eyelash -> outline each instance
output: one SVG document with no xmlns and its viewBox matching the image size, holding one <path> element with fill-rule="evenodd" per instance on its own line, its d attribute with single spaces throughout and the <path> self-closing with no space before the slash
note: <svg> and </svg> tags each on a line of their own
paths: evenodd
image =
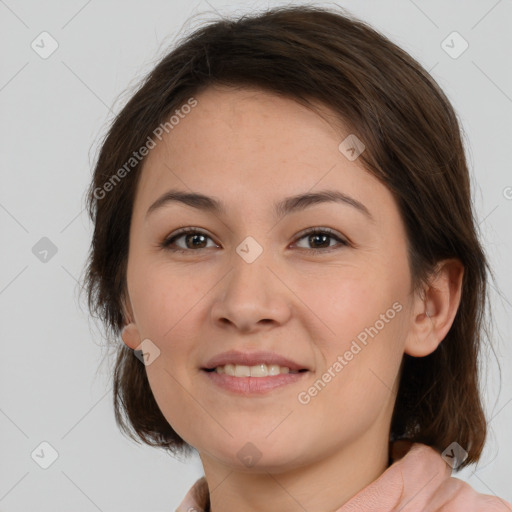
<svg viewBox="0 0 512 512">
<path fill-rule="evenodd" d="M 308 253 L 329 252 L 349 246 L 348 242 L 340 237 L 335 231 L 329 228 L 311 228 L 300 233 L 297 241 L 313 234 L 325 234 L 339 242 L 338 246 L 323 248 L 310 249 L 304 248 L 299 249 Z M 171 236 L 167 238 L 159 245 L 164 249 L 174 252 L 184 253 L 187 252 L 196 252 L 201 249 L 186 249 L 170 247 L 173 242 L 185 235 L 190 234 L 201 234 L 211 239 L 211 237 L 198 228 L 188 227 L 179 230 Z"/>
</svg>

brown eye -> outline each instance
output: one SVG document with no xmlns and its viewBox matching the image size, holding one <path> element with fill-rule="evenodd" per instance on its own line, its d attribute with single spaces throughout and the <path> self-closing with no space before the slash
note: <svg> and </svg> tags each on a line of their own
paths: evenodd
<svg viewBox="0 0 512 512">
<path fill-rule="evenodd" d="M 210 237 L 201 231 L 191 228 L 186 228 L 171 236 L 162 243 L 162 247 L 163 247 L 169 250 L 186 252 L 197 249 L 203 249 L 207 248 L 207 241 Z M 182 239 L 184 241 L 182 245 L 177 244 L 175 242 Z M 178 248 L 172 246 L 176 244 Z"/>
<path fill-rule="evenodd" d="M 324 228 L 320 229 L 316 228 L 303 233 L 299 240 L 306 239 L 311 248 L 302 248 L 305 250 L 318 252 L 324 250 L 323 252 L 327 252 L 332 249 L 336 249 L 340 246 L 346 246 L 350 245 L 337 234 L 328 228 Z M 331 240 L 336 240 L 338 244 L 331 245 Z"/>
</svg>

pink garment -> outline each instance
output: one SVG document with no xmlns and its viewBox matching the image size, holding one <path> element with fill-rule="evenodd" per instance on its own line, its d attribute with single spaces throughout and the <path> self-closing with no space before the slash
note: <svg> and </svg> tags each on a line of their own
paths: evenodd
<svg viewBox="0 0 512 512">
<path fill-rule="evenodd" d="M 512 504 L 500 498 L 490 495 L 477 493 L 471 486 L 459 479 L 451 476 L 451 468 L 437 451 L 424 444 L 399 441 L 392 444 L 392 465 L 387 468 L 381 476 L 360 491 L 335 512 L 508 512 L 512 512 Z M 209 496 L 207 483 L 204 476 L 192 486 L 175 512 L 203 512 L 210 509 Z"/>
</svg>

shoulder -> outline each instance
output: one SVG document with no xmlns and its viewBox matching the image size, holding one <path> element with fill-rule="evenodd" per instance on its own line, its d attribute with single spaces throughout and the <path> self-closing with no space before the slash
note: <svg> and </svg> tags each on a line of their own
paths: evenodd
<svg viewBox="0 0 512 512">
<path fill-rule="evenodd" d="M 411 443 L 409 449 L 405 446 L 396 446 L 397 451 L 402 450 L 402 457 L 389 468 L 390 469 L 394 467 L 402 483 L 402 495 L 410 494 L 411 489 L 416 489 L 413 480 L 423 481 L 425 486 L 423 499 L 418 496 L 418 501 L 424 502 L 421 510 L 436 512 L 512 512 L 512 505 L 505 500 L 493 495 L 479 493 L 465 481 L 451 475 L 452 469 L 435 449 L 422 443 Z"/>
<path fill-rule="evenodd" d="M 375 509 L 377 503 L 381 512 L 400 510 L 404 512 L 512 512 L 512 505 L 499 497 L 479 493 L 464 481 L 451 476 L 452 468 L 444 460 L 439 452 L 426 444 L 401 442 L 392 447 L 392 463 L 379 478 L 363 489 L 344 505 L 338 512 L 368 512 Z"/>
</svg>

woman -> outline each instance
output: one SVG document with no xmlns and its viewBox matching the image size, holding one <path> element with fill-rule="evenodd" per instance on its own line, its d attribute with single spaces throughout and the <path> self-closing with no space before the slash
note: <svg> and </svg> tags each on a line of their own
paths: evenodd
<svg viewBox="0 0 512 512">
<path fill-rule="evenodd" d="M 186 495 L 178 510 L 244 511 L 459 510 L 512 510 L 511 505 L 498 497 L 479 494 L 450 473 L 478 460 L 485 442 L 486 424 L 478 388 L 478 358 L 486 297 L 487 260 L 475 232 L 467 167 L 456 115 L 443 92 L 415 60 L 370 27 L 336 11 L 304 6 L 274 9 L 262 14 L 211 23 L 186 38 L 158 64 L 115 120 L 101 148 L 89 194 L 89 210 L 95 225 L 87 277 L 89 304 L 115 336 L 122 336 L 114 374 L 114 403 L 118 425 L 131 437 L 176 453 L 197 450 L 206 473 Z"/>
</svg>

